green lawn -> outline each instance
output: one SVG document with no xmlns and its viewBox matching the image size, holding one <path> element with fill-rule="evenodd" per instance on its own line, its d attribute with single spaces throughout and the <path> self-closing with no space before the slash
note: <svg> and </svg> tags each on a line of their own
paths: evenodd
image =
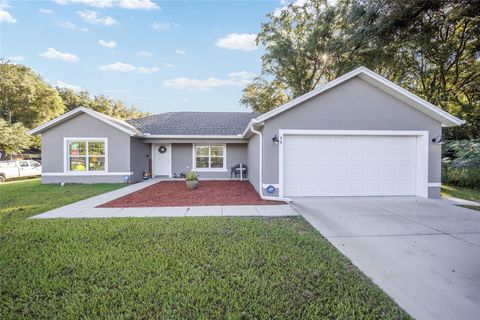
<svg viewBox="0 0 480 320">
<path fill-rule="evenodd" d="M 0 314 L 1 319 L 98 319 L 149 319 L 153 318 L 186 319 L 251 319 L 255 318 L 324 319 L 405 319 L 409 316 L 331 245 L 302 218 L 235 218 L 219 217 L 197 218 L 144 218 L 29 220 L 24 218 L 72 201 L 116 188 L 116 185 L 66 186 L 40 186 L 37 180 L 1 185 L 0 190 Z"/>
<path fill-rule="evenodd" d="M 480 201 L 480 190 L 469 189 L 465 188 L 448 186 L 449 185 L 443 185 L 442 188 L 442 195 L 443 195 L 474 201 Z"/>
</svg>

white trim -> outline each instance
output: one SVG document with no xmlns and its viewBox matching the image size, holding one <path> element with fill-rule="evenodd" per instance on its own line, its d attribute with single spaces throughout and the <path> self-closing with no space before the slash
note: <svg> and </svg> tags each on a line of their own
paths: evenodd
<svg viewBox="0 0 480 320">
<path fill-rule="evenodd" d="M 172 155 L 173 151 L 171 143 L 152 143 L 151 145 L 152 165 L 152 177 L 154 177 L 157 175 L 156 172 L 156 168 L 157 154 L 159 146 L 163 145 L 167 146 L 167 149 L 169 153 L 169 168 L 168 177 L 172 179 L 172 165 L 173 167 L 172 159 Z"/>
<path fill-rule="evenodd" d="M 108 153 L 108 138 L 104 137 L 64 137 L 63 142 L 63 152 L 64 150 L 63 159 L 63 169 L 64 173 L 69 173 L 73 172 L 77 173 L 81 173 L 81 175 L 95 175 L 98 173 L 104 174 L 109 172 L 108 169 L 108 162 L 109 158 Z M 69 141 L 78 141 L 83 142 L 96 141 L 100 141 L 104 142 L 104 149 L 105 156 L 104 154 L 105 171 L 87 171 L 89 170 L 83 172 L 79 171 L 70 171 L 69 166 L 69 156 L 70 158 L 68 144 Z M 88 160 L 86 164 L 88 168 Z M 88 159 L 87 155 L 84 156 Z"/>
<path fill-rule="evenodd" d="M 68 172 L 47 172 L 40 174 L 43 176 L 109 176 L 128 175 L 132 175 L 135 173 L 133 172 L 99 172 L 97 171 L 88 173 L 82 172 L 77 172 L 72 171 Z"/>
<path fill-rule="evenodd" d="M 428 157 L 429 145 L 428 143 L 429 131 L 407 131 L 385 130 L 284 130 L 280 129 L 279 132 L 279 185 L 279 194 L 282 199 L 284 196 L 284 174 L 283 170 L 284 166 L 284 135 L 352 135 L 375 136 L 417 136 L 417 168 L 416 191 L 416 196 L 427 198 L 428 196 Z"/>
<path fill-rule="evenodd" d="M 374 85 L 380 85 L 382 90 L 389 89 L 389 94 L 396 93 L 408 99 L 412 103 L 414 107 L 425 113 L 441 122 L 445 126 L 463 125 L 465 121 L 457 118 L 439 108 L 404 89 L 383 77 L 365 67 L 360 67 L 303 95 L 283 105 L 260 116 L 250 123 L 249 126 L 267 120 L 309 99 L 338 85 L 356 76 L 360 76 L 364 80 L 368 81 Z"/>
<path fill-rule="evenodd" d="M 433 182 L 429 182 L 428 185 L 428 187 L 442 187 L 442 183 L 440 182 L 435 182 L 437 183 Z"/>
<path fill-rule="evenodd" d="M 192 170 L 196 172 L 228 172 L 227 167 L 227 145 L 225 144 L 214 144 L 216 143 L 208 144 L 204 144 L 201 143 L 197 144 L 192 144 Z M 196 146 L 222 146 L 224 150 L 223 159 L 223 168 L 196 168 Z M 210 160 L 211 156 L 209 153 L 209 158 Z"/>
<path fill-rule="evenodd" d="M 28 132 L 31 136 L 32 135 L 38 134 L 44 131 L 62 121 L 67 120 L 72 117 L 81 112 L 88 114 L 93 117 L 122 131 L 132 136 L 136 135 L 135 128 L 126 122 L 119 120 L 113 118 L 84 107 L 79 107 L 64 114 L 33 129 Z M 132 128 L 132 131 L 116 123 L 117 122 L 121 122 L 125 125 Z"/>
<path fill-rule="evenodd" d="M 169 139 L 235 139 L 244 140 L 243 135 L 152 135 L 144 133 L 143 137 L 140 138 L 143 138 L 148 139 L 153 138 L 160 139 L 158 138 Z"/>
</svg>

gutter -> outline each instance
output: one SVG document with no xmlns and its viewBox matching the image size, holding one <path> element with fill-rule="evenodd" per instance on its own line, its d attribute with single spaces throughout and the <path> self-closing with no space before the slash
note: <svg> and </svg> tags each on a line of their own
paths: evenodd
<svg viewBox="0 0 480 320">
<path fill-rule="evenodd" d="M 261 199 L 266 200 L 280 201 L 293 202 L 293 200 L 289 198 L 267 196 L 263 195 L 263 141 L 263 136 L 261 132 L 254 129 L 252 123 L 252 126 L 250 126 L 250 131 L 255 134 L 259 136 L 259 141 L 260 139 L 259 146 L 259 194 L 261 198 Z"/>
</svg>

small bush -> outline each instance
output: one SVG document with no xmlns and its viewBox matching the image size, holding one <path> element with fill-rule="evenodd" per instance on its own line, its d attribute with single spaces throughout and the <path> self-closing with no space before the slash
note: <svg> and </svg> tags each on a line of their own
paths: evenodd
<svg viewBox="0 0 480 320">
<path fill-rule="evenodd" d="M 447 164 L 453 168 L 480 168 L 480 140 L 461 140 L 457 141 L 448 141 L 443 147 L 443 162 Z"/>
<path fill-rule="evenodd" d="M 454 186 L 480 190 L 480 168 L 455 168 L 444 164 L 442 170 L 442 182 L 449 185 Z"/>
<path fill-rule="evenodd" d="M 196 181 L 198 178 L 197 174 L 193 171 L 188 171 L 185 175 L 186 182 L 187 181 Z"/>
</svg>

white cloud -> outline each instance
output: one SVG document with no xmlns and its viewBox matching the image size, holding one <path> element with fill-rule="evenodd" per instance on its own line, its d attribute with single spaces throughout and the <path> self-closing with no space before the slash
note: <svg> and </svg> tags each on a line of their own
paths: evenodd
<svg viewBox="0 0 480 320">
<path fill-rule="evenodd" d="M 61 22 L 59 25 L 63 28 L 71 30 L 77 30 L 85 32 L 88 32 L 88 29 L 83 27 L 79 27 L 76 25 L 68 21 L 64 21 L 65 22 Z"/>
<path fill-rule="evenodd" d="M 99 70 L 106 71 L 127 72 L 137 72 L 143 74 L 150 74 L 158 71 L 160 69 L 156 67 L 137 67 L 133 65 L 125 63 L 119 62 L 117 62 L 112 64 L 107 65 L 103 65 L 99 67 Z"/>
<path fill-rule="evenodd" d="M 50 9 L 40 8 L 39 11 L 40 13 L 47 14 L 53 14 L 53 11 Z"/>
<path fill-rule="evenodd" d="M 157 10 L 161 8 L 153 1 L 151 0 L 120 0 L 118 6 L 125 9 L 140 10 L 138 9 L 149 10 Z"/>
<path fill-rule="evenodd" d="M 173 28 L 179 27 L 179 24 L 175 23 L 165 22 L 154 22 L 152 25 L 153 29 L 157 30 L 158 31 L 167 31 Z"/>
<path fill-rule="evenodd" d="M 117 45 L 117 43 L 113 41 L 105 41 L 100 39 L 99 41 L 98 39 L 98 44 L 104 47 L 111 48 L 115 48 Z"/>
<path fill-rule="evenodd" d="M 81 87 L 58 80 L 55 84 L 56 87 L 70 89 L 78 92 L 84 90 Z"/>
<path fill-rule="evenodd" d="M 97 12 L 90 10 L 84 10 L 82 11 L 77 11 L 77 15 L 78 15 L 83 19 L 88 22 L 95 24 L 100 24 L 106 26 L 110 26 L 118 24 L 118 21 L 116 20 L 110 16 L 103 16 L 103 17 L 97 14 Z"/>
<path fill-rule="evenodd" d="M 256 37 L 256 34 L 244 34 L 232 33 L 216 41 L 216 46 L 232 50 L 253 51 L 258 48 L 255 41 Z"/>
<path fill-rule="evenodd" d="M 0 7 L 0 23 L 16 23 L 17 21 L 10 13 L 2 9 L 4 8 Z"/>
<path fill-rule="evenodd" d="M 180 49 L 176 49 L 176 53 L 180 55 L 186 55 L 186 51 Z"/>
<path fill-rule="evenodd" d="M 76 62 L 80 59 L 75 55 L 70 53 L 63 53 L 53 48 L 48 48 L 46 52 L 39 54 L 42 56 L 46 58 L 53 59 L 61 60 L 67 62 Z"/>
<path fill-rule="evenodd" d="M 21 56 L 11 56 L 6 58 L 8 59 L 6 60 L 17 62 L 23 62 L 25 59 L 25 57 Z"/>
<path fill-rule="evenodd" d="M 138 73 L 145 74 L 150 74 L 158 71 L 160 69 L 156 67 L 138 67 L 137 70 Z"/>
<path fill-rule="evenodd" d="M 170 68 L 174 68 L 177 66 L 174 64 L 168 63 L 170 64 L 165 64 L 165 67 Z"/>
<path fill-rule="evenodd" d="M 166 87 L 177 89 L 190 89 L 202 91 L 206 91 L 216 87 L 225 86 L 243 86 L 249 83 L 255 76 L 255 74 L 244 71 L 236 72 L 228 74 L 228 79 L 221 79 L 213 77 L 210 77 L 204 80 L 184 77 L 175 78 L 173 79 L 165 80 L 162 85 Z"/>
<path fill-rule="evenodd" d="M 81 4 L 94 7 L 101 8 L 108 8 L 117 7 L 125 9 L 134 10 L 157 10 L 161 8 L 152 0 L 52 0 L 55 2 L 62 5 L 69 4 Z"/>
<path fill-rule="evenodd" d="M 147 57 L 151 57 L 154 55 L 151 52 L 147 51 L 146 51 L 141 50 L 136 52 L 136 56 L 140 57 L 144 57 L 149 58 Z"/>
</svg>

